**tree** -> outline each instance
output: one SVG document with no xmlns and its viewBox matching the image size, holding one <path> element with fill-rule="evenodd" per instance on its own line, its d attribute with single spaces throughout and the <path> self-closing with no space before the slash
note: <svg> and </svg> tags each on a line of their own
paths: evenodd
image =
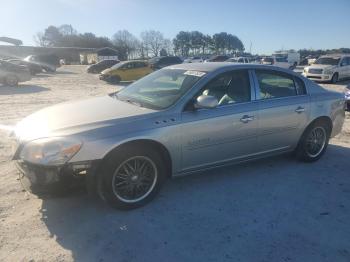
<svg viewBox="0 0 350 262">
<path fill-rule="evenodd" d="M 58 28 L 58 29 L 62 36 L 63 34 L 63 36 L 70 35 L 78 35 L 77 30 L 76 30 L 71 26 L 73 25 L 64 24 L 62 25 Z"/>
<path fill-rule="evenodd" d="M 139 43 L 136 37 L 126 30 L 118 30 L 113 36 L 113 44 L 115 45 L 116 49 L 122 53 L 121 56 L 122 56 L 127 59 L 134 50 L 135 52 L 137 48 L 139 44 Z"/>
<path fill-rule="evenodd" d="M 167 56 L 168 54 L 165 48 L 162 48 L 159 53 L 160 56 Z"/>
<path fill-rule="evenodd" d="M 191 36 L 190 32 L 180 31 L 173 40 L 174 49 L 176 53 L 178 53 L 182 56 L 188 56 L 191 45 Z"/>
<path fill-rule="evenodd" d="M 145 31 L 141 33 L 141 38 L 144 44 L 151 54 L 153 56 L 157 56 L 159 55 L 159 51 L 163 48 L 164 44 L 164 40 L 165 40 L 162 33 L 158 31 L 152 30 L 148 30 L 150 31 Z"/>
</svg>

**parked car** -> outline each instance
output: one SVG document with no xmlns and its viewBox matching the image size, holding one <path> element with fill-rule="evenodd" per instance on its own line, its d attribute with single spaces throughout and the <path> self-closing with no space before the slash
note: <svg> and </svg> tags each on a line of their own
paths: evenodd
<svg viewBox="0 0 350 262">
<path fill-rule="evenodd" d="M 203 58 L 202 58 L 198 56 L 193 56 L 195 57 L 190 57 L 184 60 L 183 63 L 200 63 L 204 61 Z"/>
<path fill-rule="evenodd" d="M 135 60 L 131 61 L 127 61 L 121 62 L 101 72 L 100 77 L 100 79 L 111 83 L 118 83 L 121 81 L 131 81 L 136 80 L 145 76 L 153 71 L 149 66 L 147 62 L 139 60 Z"/>
<path fill-rule="evenodd" d="M 204 61 L 207 62 L 223 62 L 227 60 L 228 58 L 229 60 L 229 57 L 225 55 L 216 55 L 211 57 L 208 59 Z"/>
<path fill-rule="evenodd" d="M 312 66 L 305 67 L 303 74 L 304 76 L 313 80 L 320 81 L 325 82 L 323 81 L 335 83 L 342 79 L 349 78 L 350 76 L 350 55 L 345 55 L 339 54 L 341 55 L 327 55 L 319 57 Z"/>
<path fill-rule="evenodd" d="M 103 60 L 95 64 L 91 65 L 87 68 L 87 72 L 90 73 L 100 73 L 104 70 L 109 68 L 120 62 L 121 61 L 115 60 L 105 59 L 107 60 Z"/>
<path fill-rule="evenodd" d="M 19 82 L 22 82 L 31 80 L 31 75 L 27 67 L 23 66 L 16 65 L 3 60 L 0 60 L 0 83 L 10 86 L 17 86 Z"/>
<path fill-rule="evenodd" d="M 13 64 L 14 64 L 27 67 L 32 76 L 42 72 L 42 66 L 34 62 L 31 62 L 19 59 L 9 59 L 5 61 L 12 63 Z"/>
<path fill-rule="evenodd" d="M 24 59 L 25 61 L 34 62 L 41 65 L 39 66 L 43 67 L 41 68 L 47 72 L 55 72 L 58 67 L 60 67 L 60 59 L 55 55 L 51 55 L 32 55 L 28 56 Z"/>
<path fill-rule="evenodd" d="M 161 68 L 172 65 L 176 64 L 180 64 L 183 62 L 180 57 L 174 56 L 164 56 L 160 57 L 157 57 L 151 58 L 148 62 L 151 68 L 155 70 L 161 69 Z"/>
<path fill-rule="evenodd" d="M 60 187 L 67 188 L 78 181 L 85 183 L 89 191 L 96 192 L 112 206 L 122 209 L 136 208 L 152 200 L 160 189 L 165 179 L 229 164 L 256 159 L 282 153 L 293 152 L 299 160 L 310 162 L 318 160 L 325 152 L 329 139 L 341 131 L 345 115 L 343 94 L 326 90 L 315 83 L 291 71 L 276 67 L 250 64 L 210 63 L 195 63 L 175 65 L 159 70 L 135 82 L 118 92 L 106 96 L 55 105 L 37 112 L 27 117 L 17 124 L 14 131 L 17 143 L 14 159 L 24 175 L 20 177 L 23 185 L 29 190 L 38 193 Z"/>
<path fill-rule="evenodd" d="M 226 60 L 226 62 L 239 63 L 250 63 L 250 59 L 246 57 L 233 57 L 235 58 L 230 58 Z"/>
</svg>

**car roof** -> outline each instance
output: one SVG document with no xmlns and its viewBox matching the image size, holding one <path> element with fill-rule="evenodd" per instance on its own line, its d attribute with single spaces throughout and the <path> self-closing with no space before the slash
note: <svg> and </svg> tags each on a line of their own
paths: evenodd
<svg viewBox="0 0 350 262">
<path fill-rule="evenodd" d="M 296 73 L 290 70 L 275 66 L 269 65 L 251 64 L 243 63 L 239 63 L 235 64 L 228 62 L 207 62 L 203 63 L 188 63 L 172 65 L 165 68 L 172 69 L 176 69 L 191 70 L 195 71 L 212 72 L 216 71 L 220 69 L 262 69 L 279 71 L 289 73 L 287 74 L 295 75 Z"/>
</svg>

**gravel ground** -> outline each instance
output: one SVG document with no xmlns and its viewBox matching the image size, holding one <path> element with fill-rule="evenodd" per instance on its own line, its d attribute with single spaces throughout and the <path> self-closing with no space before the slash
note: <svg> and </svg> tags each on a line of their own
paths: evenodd
<svg viewBox="0 0 350 262">
<path fill-rule="evenodd" d="M 14 164 L 8 161 L 11 151 L 6 131 L 0 130 L 0 261 L 267 261 L 350 261 L 350 182 L 349 169 L 350 143 L 350 116 L 347 112 L 347 118 L 342 133 L 332 140 L 327 152 L 319 162 L 311 164 L 301 163 L 288 156 L 281 156 L 231 167 L 218 169 L 168 181 L 158 197 L 146 207 L 127 212 L 113 210 L 101 201 L 80 193 L 61 198 L 54 198 L 42 200 L 21 190 Z M 0 87 L 0 125 L 12 125 L 29 114 L 41 108 L 57 103 L 78 98 L 105 94 L 119 88 L 99 81 L 97 76 L 85 74 L 85 66 L 64 66 L 52 75 L 42 74 L 17 88 Z M 325 87 L 340 90 L 350 86 L 349 81 Z"/>
</svg>

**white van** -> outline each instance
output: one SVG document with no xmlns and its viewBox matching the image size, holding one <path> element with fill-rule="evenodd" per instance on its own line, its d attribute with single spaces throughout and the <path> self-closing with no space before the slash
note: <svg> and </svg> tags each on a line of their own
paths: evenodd
<svg viewBox="0 0 350 262">
<path fill-rule="evenodd" d="M 277 61 L 279 60 L 285 62 L 287 62 L 289 65 L 290 66 L 294 67 L 298 65 L 300 62 L 300 53 L 296 52 L 286 51 L 279 51 L 281 52 L 276 52 L 271 56 L 274 57 L 275 57 Z"/>
</svg>

